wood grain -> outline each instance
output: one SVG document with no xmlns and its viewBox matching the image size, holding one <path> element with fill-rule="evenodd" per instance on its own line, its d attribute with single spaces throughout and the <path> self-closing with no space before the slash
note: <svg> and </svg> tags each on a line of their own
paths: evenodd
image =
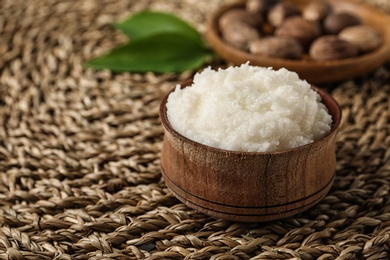
<svg viewBox="0 0 390 260">
<path fill-rule="evenodd" d="M 221 39 L 218 27 L 218 20 L 220 16 L 228 10 L 239 7 L 244 7 L 245 0 L 222 7 L 209 17 L 207 25 L 206 38 L 213 49 L 224 59 L 236 65 L 239 65 L 248 61 L 253 65 L 271 67 L 278 69 L 283 67 L 296 72 L 304 79 L 313 84 L 339 81 L 363 75 L 377 68 L 390 59 L 390 26 L 386 26 L 390 23 L 390 17 L 383 12 L 365 3 L 354 0 L 329 0 L 335 11 L 347 11 L 355 14 L 363 20 L 363 23 L 372 27 L 381 34 L 383 41 L 382 45 L 375 50 L 366 54 L 357 57 L 338 60 L 322 61 L 316 61 L 308 59 L 298 60 L 294 60 L 271 58 L 258 55 L 254 55 L 233 47 L 227 44 Z M 287 0 L 302 7 L 307 4 L 310 0 Z"/>
<path fill-rule="evenodd" d="M 161 159 L 162 173 L 167 186 L 177 198 L 187 205 L 199 211 L 217 218 L 246 222 L 274 220 L 294 215 L 307 209 L 316 204 L 329 191 L 334 179 L 336 162 L 334 140 L 341 118 L 341 111 L 336 101 L 330 96 L 321 90 L 313 87 L 321 95 L 333 118 L 333 124 L 331 132 L 326 136 L 310 144 L 284 151 L 259 153 L 255 152 L 241 152 L 229 151 L 206 146 L 191 140 L 181 135 L 170 126 L 166 112 L 166 105 L 167 95 L 163 100 L 160 107 L 160 117 L 165 130 Z"/>
</svg>

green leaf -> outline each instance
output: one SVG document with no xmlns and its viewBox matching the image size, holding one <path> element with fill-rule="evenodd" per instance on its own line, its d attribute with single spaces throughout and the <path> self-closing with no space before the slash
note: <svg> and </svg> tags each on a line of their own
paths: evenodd
<svg viewBox="0 0 390 260">
<path fill-rule="evenodd" d="M 183 20 L 173 15 L 166 13 L 148 11 L 144 11 L 134 15 L 120 23 L 115 23 L 114 26 L 128 36 L 134 40 L 141 37 L 148 36 L 159 33 L 176 33 L 184 35 L 192 39 L 197 42 L 202 46 L 206 47 L 205 43 L 199 33 L 191 26 Z"/>
<path fill-rule="evenodd" d="M 135 39 L 127 44 L 116 48 L 107 54 L 90 61 L 86 63 L 86 66 L 97 69 L 109 69 L 118 72 L 128 71 L 137 72 L 145 72 L 150 71 L 159 73 L 172 72 L 180 72 L 197 69 L 207 61 L 211 57 L 212 53 L 207 49 L 201 46 L 191 38 L 178 33 L 159 33 Z"/>
</svg>

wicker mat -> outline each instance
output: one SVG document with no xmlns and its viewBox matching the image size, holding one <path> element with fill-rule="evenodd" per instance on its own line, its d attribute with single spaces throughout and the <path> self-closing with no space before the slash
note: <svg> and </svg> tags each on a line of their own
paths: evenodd
<svg viewBox="0 0 390 260">
<path fill-rule="evenodd" d="M 224 1 L 194 0 L 0 0 L 0 259 L 343 259 L 390 259 L 390 100 L 390 63 L 363 77 L 325 86 L 343 107 L 343 125 L 337 137 L 337 178 L 331 191 L 317 206 L 293 218 L 266 223 L 237 223 L 215 219 L 192 210 L 175 199 L 167 189 L 161 177 L 159 162 L 163 133 L 158 114 L 158 106 L 163 95 L 177 83 L 191 77 L 189 73 L 156 75 L 152 74 L 114 73 L 84 69 L 83 62 L 104 52 L 127 39 L 108 25 L 144 8 L 172 12 L 191 22 L 202 33 L 207 15 Z"/>
</svg>

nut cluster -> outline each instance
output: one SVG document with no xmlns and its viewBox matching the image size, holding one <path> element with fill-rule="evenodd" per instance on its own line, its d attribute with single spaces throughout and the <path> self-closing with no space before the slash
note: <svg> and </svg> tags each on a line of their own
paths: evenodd
<svg viewBox="0 0 390 260">
<path fill-rule="evenodd" d="M 369 26 L 364 24 L 360 17 L 352 13 L 344 11 L 335 11 L 330 3 L 325 0 L 310 1 L 303 9 L 291 2 L 279 0 L 247 0 L 245 8 L 231 9 L 221 16 L 219 20 L 219 28 L 223 38 L 226 42 L 233 46 L 254 54 L 283 59 L 302 59 L 306 57 L 315 60 L 330 60 L 354 57 L 371 51 L 379 47 L 382 43 L 382 39 L 379 33 Z"/>
</svg>

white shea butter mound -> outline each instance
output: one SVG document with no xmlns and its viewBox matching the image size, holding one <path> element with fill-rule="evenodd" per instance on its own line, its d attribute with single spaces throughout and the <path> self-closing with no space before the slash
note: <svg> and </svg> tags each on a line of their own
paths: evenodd
<svg viewBox="0 0 390 260">
<path fill-rule="evenodd" d="M 167 116 L 172 127 L 183 136 L 200 143 L 217 148 L 236 151 L 259 152 L 276 151 L 293 148 L 307 144 L 324 136 L 330 131 L 332 119 L 326 107 L 321 101 L 321 97 L 310 86 L 306 81 L 300 79 L 297 73 L 282 69 L 276 70 L 244 64 L 238 67 L 230 67 L 226 69 L 213 70 L 208 68 L 194 76 L 193 85 L 182 89 L 178 85 L 168 98 L 167 107 Z"/>
</svg>

